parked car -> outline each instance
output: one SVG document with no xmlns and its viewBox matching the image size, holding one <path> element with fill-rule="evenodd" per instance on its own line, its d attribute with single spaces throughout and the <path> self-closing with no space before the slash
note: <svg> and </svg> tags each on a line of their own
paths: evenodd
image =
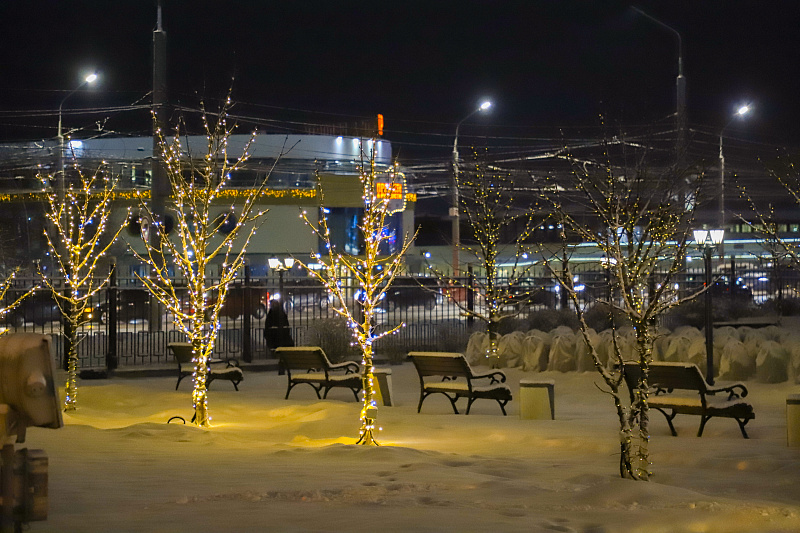
<svg viewBox="0 0 800 533">
<path fill-rule="evenodd" d="M 384 290 L 378 310 L 382 312 L 393 311 L 399 308 L 408 308 L 414 306 L 421 306 L 427 309 L 433 309 L 443 298 L 442 289 L 438 279 L 431 277 L 424 277 L 398 276 L 392 281 L 391 285 Z M 355 300 L 360 303 L 363 298 L 363 292 L 359 289 L 355 294 Z"/>
<path fill-rule="evenodd" d="M 323 284 L 317 279 L 309 277 L 303 278 L 290 278 L 285 280 L 283 286 L 283 294 L 272 296 L 282 298 L 284 302 L 284 308 L 288 311 L 294 308 L 299 309 L 307 307 L 317 307 L 324 310 L 327 309 L 330 303 L 330 298 L 327 290 Z"/>
<path fill-rule="evenodd" d="M 119 288 L 116 293 L 116 317 L 117 321 L 126 322 L 132 322 L 136 320 L 150 319 L 150 294 L 146 289 L 140 288 Z M 108 306 L 108 302 L 106 301 L 100 304 L 100 323 L 107 323 L 109 317 Z"/>
<path fill-rule="evenodd" d="M 61 311 L 49 290 L 40 290 L 25 298 L 16 308 L 9 311 L 4 318 L 4 322 L 15 327 L 21 327 L 28 323 L 40 326 L 52 321 L 61 321 L 62 317 Z M 101 322 L 99 306 L 90 304 L 85 310 L 82 322 Z M 8 302 L 13 301 L 18 296 L 10 296 Z"/>
<path fill-rule="evenodd" d="M 250 295 L 249 306 L 246 306 L 245 289 L 241 287 L 231 287 L 227 292 L 226 296 L 219 313 L 220 318 L 228 318 L 235 319 L 241 316 L 246 312 L 251 314 L 255 319 L 263 319 L 266 315 L 267 308 L 270 298 L 270 292 L 263 288 L 255 287 L 249 287 Z M 211 312 L 210 308 L 216 304 L 216 297 L 210 297 L 207 301 L 206 319 L 211 319 Z M 190 308 L 190 302 L 185 298 L 185 308 Z"/>
<path fill-rule="evenodd" d="M 392 311 L 399 308 L 407 308 L 413 306 L 421 306 L 427 309 L 432 309 L 443 300 L 442 289 L 439 280 L 433 277 L 398 277 L 394 279 L 389 287 L 385 291 L 384 302 L 383 306 L 388 311 Z"/>
<path fill-rule="evenodd" d="M 557 302 L 560 287 L 551 279 L 547 278 L 529 278 L 520 280 L 519 282 L 509 286 L 503 285 L 500 286 L 500 293 L 504 295 L 504 306 L 519 308 L 523 308 L 529 306 L 542 306 L 553 309 Z"/>
</svg>

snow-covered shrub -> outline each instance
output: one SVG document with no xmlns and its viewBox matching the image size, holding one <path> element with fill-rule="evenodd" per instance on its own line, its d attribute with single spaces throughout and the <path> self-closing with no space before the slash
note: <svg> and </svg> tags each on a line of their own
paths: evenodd
<svg viewBox="0 0 800 533">
<path fill-rule="evenodd" d="M 575 338 L 575 333 L 571 332 L 561 331 L 553 335 L 550 348 L 550 354 L 548 370 L 564 372 L 572 371 L 576 369 Z"/>
<path fill-rule="evenodd" d="M 743 342 L 732 339 L 723 347 L 720 361 L 718 375 L 720 380 L 729 380 L 736 381 L 748 379 L 756 370 L 755 357 L 748 352 L 747 348 Z"/>
<path fill-rule="evenodd" d="M 521 366 L 523 361 L 525 349 L 524 343 L 525 335 L 522 331 L 514 331 L 501 337 L 498 343 L 498 354 L 500 361 L 500 366 L 511 368 Z"/>
<path fill-rule="evenodd" d="M 523 342 L 524 352 L 522 364 L 523 370 L 528 371 L 543 371 L 547 369 L 549 358 L 549 352 L 551 337 L 549 333 L 534 329 L 527 333 Z"/>
<path fill-rule="evenodd" d="M 766 383 L 777 383 L 785 381 L 788 379 L 787 369 L 789 357 L 789 353 L 780 343 L 773 341 L 764 341 L 761 345 L 756 360 L 756 379 L 761 382 Z"/>
<path fill-rule="evenodd" d="M 488 333 L 481 331 L 476 331 L 470 336 L 465 354 L 465 356 L 470 364 L 481 364 L 485 363 L 487 354 L 489 347 L 489 338 Z"/>
</svg>

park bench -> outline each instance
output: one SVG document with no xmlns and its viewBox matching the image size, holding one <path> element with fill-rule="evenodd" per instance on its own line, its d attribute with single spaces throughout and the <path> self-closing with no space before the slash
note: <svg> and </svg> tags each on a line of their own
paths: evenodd
<svg viewBox="0 0 800 533">
<path fill-rule="evenodd" d="M 353 361 L 348 361 L 340 363 L 331 363 L 322 348 L 314 346 L 300 346 L 298 347 L 280 347 L 275 350 L 282 367 L 286 372 L 288 380 L 288 386 L 285 398 L 288 399 L 290 392 L 294 386 L 305 383 L 311 385 L 319 399 L 325 399 L 332 388 L 337 387 L 350 388 L 358 402 L 358 394 L 362 388 L 362 380 L 359 370 L 359 364 Z M 324 394 L 320 397 L 320 392 L 324 389 Z"/>
<path fill-rule="evenodd" d="M 737 383 L 722 387 L 712 387 L 706 381 L 697 366 L 689 363 L 667 362 L 652 362 L 649 366 L 649 375 L 648 382 L 651 392 L 648 399 L 649 408 L 659 410 L 666 418 L 673 437 L 678 435 L 672 422 L 677 414 L 696 415 L 702 417 L 697 436 L 702 436 L 705 425 L 712 417 L 725 417 L 735 419 L 739 425 L 743 437 L 748 438 L 745 428 L 746 423 L 755 417 L 752 405 L 742 399 L 747 396 L 748 391 L 743 384 Z M 624 377 L 632 398 L 640 380 L 641 368 L 637 363 L 628 362 L 624 364 Z M 683 394 L 675 392 L 680 390 Z"/>
<path fill-rule="evenodd" d="M 438 352 L 410 352 L 409 357 L 412 361 L 417 371 L 420 381 L 420 398 L 418 408 L 419 414 L 423 402 L 429 395 L 437 393 L 445 395 L 450 401 L 455 414 L 459 414 L 455 403 L 459 398 L 464 397 L 468 399 L 466 414 L 469 414 L 472 403 L 480 398 L 497 400 L 502 412 L 506 415 L 505 405 L 513 399 L 510 389 L 504 384 L 506 377 L 502 371 L 496 371 L 480 374 L 476 374 L 471 368 L 464 355 L 460 353 Z M 473 383 L 480 380 L 489 380 L 488 384 Z M 427 379 L 429 378 L 442 378 L 439 380 Z"/>
<path fill-rule="evenodd" d="M 243 379 L 243 372 L 236 359 L 208 359 L 208 372 L 206 382 L 206 387 L 209 388 L 212 381 L 222 379 L 230 381 L 233 385 L 236 391 L 238 391 L 238 385 Z M 176 387 L 177 390 L 182 379 L 194 373 L 194 363 L 192 359 L 192 344 L 185 342 L 172 342 L 167 345 L 173 354 L 178 366 L 178 373 Z"/>
</svg>

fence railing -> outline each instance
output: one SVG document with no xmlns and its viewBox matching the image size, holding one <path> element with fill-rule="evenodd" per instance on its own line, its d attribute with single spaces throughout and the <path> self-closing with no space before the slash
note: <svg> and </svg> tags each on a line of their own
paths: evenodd
<svg viewBox="0 0 800 533">
<path fill-rule="evenodd" d="M 99 293 L 92 303 L 92 317 L 80 329 L 78 351 L 81 369 L 162 365 L 172 361 L 167 349 L 167 343 L 186 340 L 168 312 L 134 279 L 121 279 Z M 241 279 L 231 287 L 220 317 L 220 329 L 215 346 L 215 355 L 219 357 L 238 357 L 250 362 L 269 358 L 263 335 L 264 321 L 269 300 L 280 294 L 288 314 L 296 344 L 309 343 L 321 324 L 338 316 L 323 286 L 308 278 L 274 276 Z M 432 278 L 422 278 L 422 283 L 410 278 L 401 278 L 387 289 L 376 319 L 377 328 L 406 324 L 391 341 L 412 349 L 436 345 L 437 337 L 443 329 L 466 332 L 480 323 L 463 310 L 470 305 L 473 311 L 481 313 L 485 306 L 479 294 L 470 295 L 464 290 L 451 292 L 460 305 L 444 296 L 441 284 Z M 714 297 L 742 297 L 754 304 L 795 297 L 800 289 L 800 279 L 791 270 L 782 273 L 766 269 L 755 264 L 738 264 L 732 277 L 729 270 L 721 269 L 715 275 Z M 57 361 L 63 362 L 64 340 L 60 311 L 46 288 L 42 288 L 5 316 L 5 327 L 12 331 L 33 331 L 51 335 Z M 509 298 L 507 312 L 524 317 L 536 310 L 569 308 L 556 281 L 545 278 L 531 278 L 520 283 L 517 297 Z M 573 285 L 578 289 L 582 306 L 616 297 L 604 271 L 586 271 L 577 273 Z M 702 271 L 689 269 L 672 280 L 681 293 L 688 294 L 703 286 Z M 37 279 L 14 279 L 15 286 L 5 295 L 4 307 L 25 289 L 40 284 Z M 351 280 L 345 282 L 348 305 L 357 305 L 357 284 Z M 479 286 L 482 280 L 476 280 L 474 286 Z"/>
</svg>

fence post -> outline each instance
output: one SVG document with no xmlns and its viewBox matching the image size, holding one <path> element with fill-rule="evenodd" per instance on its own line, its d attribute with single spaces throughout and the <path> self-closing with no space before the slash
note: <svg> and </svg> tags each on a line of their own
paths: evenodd
<svg viewBox="0 0 800 533">
<path fill-rule="evenodd" d="M 72 336 L 72 326 L 66 316 L 62 316 L 62 322 L 63 326 L 62 329 L 64 342 L 63 345 L 63 363 L 62 367 L 65 371 L 69 371 L 69 355 L 71 350 L 72 344 L 71 340 Z M 67 299 L 65 303 L 68 309 L 69 315 L 73 315 L 73 307 L 72 303 L 69 299 L 71 297 L 70 290 L 65 279 L 64 282 L 64 295 Z"/>
<path fill-rule="evenodd" d="M 466 293 L 468 314 L 467 319 L 467 326 L 471 329 L 474 323 L 474 288 L 475 280 L 474 275 L 473 266 L 470 262 L 467 266 L 467 295 Z"/>
<path fill-rule="evenodd" d="M 110 272 L 109 283 L 107 293 L 106 319 L 107 325 L 107 339 L 106 368 L 109 375 L 118 367 L 117 344 L 117 287 L 118 283 L 117 278 L 116 258 L 111 257 L 110 260 Z"/>
<path fill-rule="evenodd" d="M 242 356 L 245 362 L 252 362 L 252 344 L 251 340 L 252 334 L 251 312 L 252 307 L 251 302 L 251 291 L 250 266 L 247 260 L 244 264 L 244 277 L 243 296 L 244 304 L 242 330 Z"/>
</svg>

